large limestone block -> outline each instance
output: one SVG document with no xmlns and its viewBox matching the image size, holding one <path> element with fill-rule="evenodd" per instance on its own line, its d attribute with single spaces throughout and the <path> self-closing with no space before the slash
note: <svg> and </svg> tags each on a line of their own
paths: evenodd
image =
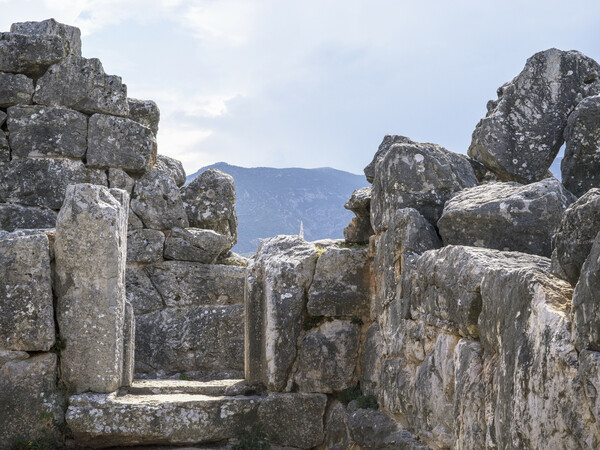
<svg viewBox="0 0 600 450">
<path fill-rule="evenodd" d="M 34 103 L 52 106 L 63 106 L 89 114 L 99 113 L 120 116 L 127 116 L 129 112 L 127 101 L 127 90 L 120 77 L 111 75 L 106 75 L 100 61 L 94 58 L 88 59 L 77 56 L 68 56 L 64 61 L 51 67 L 38 81 L 34 96 Z"/>
<path fill-rule="evenodd" d="M 202 173 L 188 185 L 182 189 L 182 195 L 186 212 L 191 227 L 206 229 L 211 229 L 230 238 L 232 247 L 237 241 L 237 216 L 235 210 L 235 204 L 236 198 L 234 180 L 232 176 L 216 169 L 209 169 Z"/>
<path fill-rule="evenodd" d="M 127 263 L 152 263 L 162 259 L 165 240 L 164 234 L 160 230 L 143 229 L 129 231 L 127 235 Z"/>
<path fill-rule="evenodd" d="M 163 155 L 157 155 L 157 165 L 162 168 L 169 170 L 175 182 L 178 187 L 182 187 L 186 182 L 186 174 L 182 164 L 180 160 Z"/>
<path fill-rule="evenodd" d="M 577 284 L 582 266 L 589 254 L 595 238 L 600 229 L 600 189 L 592 188 L 575 202 L 570 205 L 565 212 L 555 234 L 556 259 L 569 282 L 573 285 Z"/>
<path fill-rule="evenodd" d="M 61 337 L 67 344 L 61 355 L 61 372 L 63 380 L 76 392 L 112 392 L 121 385 L 123 361 L 125 298 L 125 274 L 127 233 L 127 193 L 119 190 L 110 191 L 104 187 L 86 184 L 68 186 L 64 205 L 58 215 L 55 244 L 55 258 L 57 309 L 57 316 Z"/>
<path fill-rule="evenodd" d="M 51 36 L 29 35 L 5 32 L 0 34 L 0 72 L 21 73 L 33 78 L 37 78 L 43 75 L 46 70 L 52 65 L 58 63 L 64 59 L 66 55 L 62 40 L 58 35 Z"/>
<path fill-rule="evenodd" d="M 102 171 L 86 168 L 83 162 L 65 159 L 26 159 L 13 159 L 8 165 L 3 178 L 0 172 L 0 201 L 18 203 L 28 206 L 39 206 L 57 210 L 61 208 L 68 184 L 89 183 L 106 186 L 107 184 L 106 174 Z"/>
<path fill-rule="evenodd" d="M 34 90 L 34 85 L 33 80 L 24 75 L 0 72 L 0 107 L 4 108 L 18 104 L 23 105 L 31 104 Z"/>
<path fill-rule="evenodd" d="M 309 314 L 316 316 L 350 316 L 361 317 L 369 314 L 370 274 L 370 263 L 367 249 L 357 249 L 330 247 L 318 258 L 313 281 L 310 287 L 307 308 Z"/>
<path fill-rule="evenodd" d="M 18 233 L 0 233 L 0 293 L 0 349 L 28 351 L 48 351 L 55 342 L 55 334 L 49 240 L 44 232 L 25 234 Z"/>
<path fill-rule="evenodd" d="M 38 22 L 23 22 L 11 24 L 11 33 L 40 36 L 59 36 L 62 40 L 66 55 L 70 55 L 81 56 L 81 33 L 79 28 L 60 23 L 53 19 L 49 19 Z"/>
<path fill-rule="evenodd" d="M 600 351 L 600 304 L 599 300 L 600 284 L 600 231 L 596 237 L 590 252 L 581 269 L 581 273 L 573 294 L 572 302 L 573 312 L 573 334 L 577 350 L 590 349 Z"/>
<path fill-rule="evenodd" d="M 41 157 L 49 155 L 63 156 L 71 158 L 82 158 L 87 150 L 87 118 L 84 114 L 68 109 L 39 106 L 14 106 L 9 108 L 7 123 L 9 134 L 9 140 L 13 157 Z"/>
<path fill-rule="evenodd" d="M 18 438 L 32 440 L 45 438 L 55 432 L 55 424 L 63 425 L 65 404 L 64 399 L 57 389 L 56 383 L 57 375 L 57 356 L 52 353 L 42 353 L 27 359 L 17 358 L 0 365 L 0 427 L 0 441 L 3 447 L 9 448 Z"/>
<path fill-rule="evenodd" d="M 549 270 L 550 261 L 546 258 L 515 252 L 501 252 L 496 250 L 459 246 L 448 246 L 438 250 L 427 251 L 417 259 L 410 271 L 406 273 L 408 280 L 406 280 L 407 291 L 403 296 L 410 300 L 410 309 L 412 318 L 422 320 L 427 323 L 446 330 L 466 336 L 478 337 L 482 333 L 480 314 L 482 310 L 481 283 L 492 272 L 505 273 L 535 271 L 544 273 Z M 489 317 L 485 317 L 483 324 L 487 335 L 500 331 L 495 327 L 490 329 Z M 503 321 L 512 321 L 512 317 L 507 316 Z M 488 308 L 496 308 L 497 305 L 488 305 Z M 503 310 L 499 309 L 497 314 L 504 314 Z"/>
<path fill-rule="evenodd" d="M 327 399 L 324 394 L 271 394 L 262 400 L 258 409 L 258 423 L 265 431 L 270 443 L 283 446 L 288 446 L 307 449 L 315 447 L 323 443 L 324 436 L 323 421 Z"/>
<path fill-rule="evenodd" d="M 392 145 L 397 143 L 402 144 L 414 144 L 414 141 L 407 137 L 399 135 L 385 135 L 374 156 L 372 161 L 364 168 L 364 173 L 366 178 L 369 183 L 373 183 L 375 176 L 375 168 L 378 161 L 384 158 L 387 153 Z"/>
<path fill-rule="evenodd" d="M 133 307 L 136 315 L 143 314 L 161 309 L 165 306 L 159 293 L 151 281 L 147 273 L 145 268 L 129 265 L 126 269 L 126 294 L 127 300 Z"/>
<path fill-rule="evenodd" d="M 377 162 L 371 200 L 371 224 L 376 232 L 384 231 L 398 209 L 410 207 L 417 209 L 430 223 L 435 224 L 441 215 L 445 203 L 455 193 L 463 189 L 478 185 L 472 168 L 466 159 L 435 144 L 412 143 L 412 144 L 393 144 L 384 156 Z"/>
<path fill-rule="evenodd" d="M 156 161 L 157 147 L 156 139 L 149 129 L 130 119 L 103 114 L 94 114 L 89 120 L 87 166 L 105 169 L 112 168 L 119 168 L 134 174 L 142 174 L 148 171 Z"/>
<path fill-rule="evenodd" d="M 248 265 L 245 297 L 246 319 L 245 344 L 245 362 L 246 378 L 250 383 L 263 383 L 269 390 L 278 391 L 292 388 L 287 386 L 291 368 L 297 356 L 297 344 L 302 328 L 302 318 L 307 299 L 306 294 L 312 281 L 318 255 L 315 245 L 298 236 L 277 236 L 261 242 L 255 259 Z"/>
<path fill-rule="evenodd" d="M 33 229 L 54 228 L 56 223 L 57 213 L 52 210 L 46 208 L 28 207 L 14 204 L 0 203 L 0 229 L 11 232 L 17 229 Z"/>
<path fill-rule="evenodd" d="M 173 228 L 169 234 L 165 244 L 164 255 L 166 259 L 197 262 L 208 264 L 215 263 L 220 254 L 224 252 L 229 246 L 229 241 L 226 236 L 219 234 L 212 230 L 208 230 L 193 228 Z"/>
<path fill-rule="evenodd" d="M 145 267 L 153 283 L 167 306 L 176 307 L 198 305 L 215 305 L 242 304 L 244 300 L 245 267 L 201 264 L 192 262 L 174 261 L 165 261 Z"/>
<path fill-rule="evenodd" d="M 131 208 L 135 214 L 139 217 L 147 228 L 162 230 L 170 229 L 176 227 L 183 228 L 187 228 L 189 224 L 180 191 L 167 170 L 163 170 L 159 168 L 154 168 L 148 172 L 136 181 L 131 200 Z"/>
<path fill-rule="evenodd" d="M 567 123 L 568 116 L 582 98 L 600 92 L 600 84 L 597 79 L 600 72 L 600 66 L 595 61 L 576 51 L 563 51 L 553 48 L 536 54 L 528 59 L 522 72 L 511 81 L 498 88 L 498 100 L 488 102 L 486 116 L 476 126 L 468 152 L 469 156 L 482 163 L 505 181 L 515 181 L 526 183 L 538 181 L 543 178 L 563 143 L 563 131 Z"/>
<path fill-rule="evenodd" d="M 244 305 L 213 306 L 196 306 L 165 309 L 136 317 L 136 336 L 135 355 L 136 372 L 152 375 L 159 373 L 168 375 L 180 372 L 220 372 L 243 371 L 244 361 Z"/>
<path fill-rule="evenodd" d="M 357 365 L 360 331 L 359 326 L 347 321 L 335 320 L 331 322 L 326 321 L 316 329 L 311 330 L 303 337 L 300 347 L 298 361 L 298 371 L 295 376 L 295 380 L 301 392 L 313 392 L 330 393 L 339 391 L 357 385 Z"/>
<path fill-rule="evenodd" d="M 466 245 L 510 251 L 516 251 L 550 257 L 552 252 L 552 239 L 565 210 L 575 199 L 556 178 L 550 178 L 524 186 L 517 183 L 490 183 L 466 189 L 458 193 L 446 203 L 442 215 L 437 224 L 443 241 L 445 245 Z"/>
<path fill-rule="evenodd" d="M 150 129 L 155 136 L 157 135 L 160 116 L 160 112 L 156 102 L 149 100 L 140 100 L 131 98 L 127 98 L 127 102 L 129 106 L 129 118 Z"/>
</svg>

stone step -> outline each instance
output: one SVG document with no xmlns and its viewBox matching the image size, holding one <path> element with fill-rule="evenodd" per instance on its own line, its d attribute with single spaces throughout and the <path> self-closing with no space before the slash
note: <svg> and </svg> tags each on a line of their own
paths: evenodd
<svg viewBox="0 0 600 450">
<path fill-rule="evenodd" d="M 217 396 L 255 395 L 255 392 L 245 380 L 235 379 L 214 380 L 207 382 L 165 379 L 159 380 L 135 380 L 131 386 L 120 388 L 118 396 L 129 395 L 152 395 L 181 394 Z"/>
<path fill-rule="evenodd" d="M 247 395 L 223 396 L 183 393 L 153 393 L 149 395 L 115 394 L 81 394 L 70 397 L 66 420 L 77 445 L 98 448 L 115 446 L 154 445 L 224 445 L 235 440 L 243 430 L 253 427 L 259 427 L 264 430 L 272 444 L 298 448 L 312 448 L 322 443 L 324 435 L 323 420 L 327 399 L 324 394 L 273 394 L 266 396 Z"/>
</svg>

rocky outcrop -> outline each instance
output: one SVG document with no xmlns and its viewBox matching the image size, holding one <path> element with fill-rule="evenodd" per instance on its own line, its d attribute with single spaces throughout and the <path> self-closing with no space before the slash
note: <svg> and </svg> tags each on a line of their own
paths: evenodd
<svg viewBox="0 0 600 450">
<path fill-rule="evenodd" d="M 412 144 L 416 143 L 409 138 L 404 136 L 396 135 L 386 135 L 383 139 L 376 152 L 372 160 L 364 169 L 364 173 L 366 178 L 369 183 L 373 183 L 375 176 L 375 171 L 377 163 L 385 157 L 390 148 L 394 144 Z"/>
<path fill-rule="evenodd" d="M 347 243 L 352 244 L 367 244 L 370 236 L 374 234 L 371 224 L 370 219 L 371 187 L 365 187 L 354 191 L 350 199 L 345 203 L 344 207 L 349 210 L 353 211 L 356 215 L 351 220 L 350 224 L 344 229 L 344 237 Z"/>
</svg>

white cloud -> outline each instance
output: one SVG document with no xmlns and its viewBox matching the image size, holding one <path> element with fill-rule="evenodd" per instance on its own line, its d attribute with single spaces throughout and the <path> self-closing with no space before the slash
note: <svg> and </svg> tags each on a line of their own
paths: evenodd
<svg viewBox="0 0 600 450">
<path fill-rule="evenodd" d="M 186 171 L 199 167 L 204 164 L 202 160 L 209 161 L 210 159 L 208 155 L 199 154 L 197 150 L 198 146 L 212 134 L 211 130 L 184 128 L 180 125 L 167 122 L 165 123 L 161 122 L 158 135 L 158 153 L 176 158 L 182 162 Z"/>
</svg>

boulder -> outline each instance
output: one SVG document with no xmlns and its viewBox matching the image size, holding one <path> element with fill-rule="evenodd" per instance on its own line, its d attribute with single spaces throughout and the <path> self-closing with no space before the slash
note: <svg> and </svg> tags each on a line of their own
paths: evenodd
<svg viewBox="0 0 600 450">
<path fill-rule="evenodd" d="M 41 442 L 47 442 L 48 437 L 57 437 L 61 434 L 55 427 L 64 425 L 65 400 L 56 387 L 57 371 L 57 356 L 52 353 L 41 353 L 26 359 L 14 359 L 0 366 L 0 415 L 0 440 L 5 448 L 17 448 L 17 440 L 25 438 L 31 441 L 46 439 Z"/>
<path fill-rule="evenodd" d="M 34 103 L 51 106 L 63 106 L 89 114 L 99 113 L 120 116 L 126 116 L 130 113 L 127 101 L 126 87 L 118 76 L 106 75 L 100 61 L 94 58 L 88 59 L 73 55 L 68 57 L 62 62 L 53 66 L 38 80 L 34 96 Z"/>
<path fill-rule="evenodd" d="M 131 200 L 131 208 L 136 215 L 141 219 L 145 227 L 160 230 L 167 230 L 175 227 L 186 228 L 189 226 L 188 220 L 180 191 L 168 171 L 158 168 L 149 171 L 136 181 Z"/>
<path fill-rule="evenodd" d="M 67 344 L 61 355 L 61 377 L 75 392 L 113 392 L 121 385 L 123 365 L 123 338 L 125 306 L 125 279 L 127 215 L 127 193 L 119 190 L 110 191 L 104 187 L 86 184 L 68 186 L 64 204 L 58 216 L 55 243 L 55 269 L 56 275 L 55 290 L 57 298 L 57 316 L 61 339 Z"/>
<path fill-rule="evenodd" d="M 410 138 L 404 136 L 396 135 L 385 135 L 382 142 L 379 146 L 377 151 L 374 156 L 373 160 L 364 168 L 364 173 L 368 182 L 373 183 L 375 176 L 375 169 L 377 162 L 384 158 L 387 153 L 392 145 L 397 143 L 402 144 L 415 144 Z"/>
<path fill-rule="evenodd" d="M 317 262 L 314 278 L 309 290 L 307 307 L 308 313 L 314 316 L 353 316 L 358 318 L 368 315 L 369 310 L 370 267 L 367 248 L 357 249 L 329 247 L 322 253 Z"/>
<path fill-rule="evenodd" d="M 6 73 L 0 72 L 0 107 L 4 108 L 18 104 L 23 105 L 27 105 L 32 103 L 32 98 L 34 91 L 34 85 L 33 80 L 22 74 Z"/>
<path fill-rule="evenodd" d="M 52 36 L 29 35 L 4 32 L 0 34 L 0 72 L 21 73 L 33 78 L 38 78 L 43 75 L 50 66 L 60 62 L 65 58 L 66 54 L 62 39 L 56 35 Z"/>
<path fill-rule="evenodd" d="M 181 190 L 186 213 L 191 227 L 206 229 L 211 229 L 230 238 L 232 247 L 237 241 L 237 216 L 235 210 L 235 204 L 236 198 L 234 181 L 233 177 L 217 169 L 208 169 L 197 177 L 188 185 Z"/>
<path fill-rule="evenodd" d="M 357 385 L 357 366 L 360 332 L 360 327 L 348 321 L 335 320 L 325 322 L 318 327 L 307 332 L 301 342 L 298 359 L 298 370 L 295 376 L 295 381 L 301 392 L 313 392 L 330 393 L 342 390 Z"/>
<path fill-rule="evenodd" d="M 38 36 L 57 36 L 61 38 L 65 51 L 65 55 L 70 55 L 81 56 L 81 33 L 79 28 L 60 23 L 53 19 L 50 19 L 38 22 L 22 22 L 12 24 L 10 29 L 11 33 Z"/>
<path fill-rule="evenodd" d="M 562 51 L 554 48 L 537 53 L 528 59 L 522 72 L 511 81 L 498 88 L 498 100 L 488 102 L 486 116 L 476 126 L 468 152 L 469 156 L 482 163 L 489 169 L 498 174 L 503 181 L 513 181 L 528 183 L 539 181 L 543 178 L 563 143 L 563 134 L 569 114 L 583 97 L 596 94 L 600 91 L 600 84 L 597 79 L 600 72 L 600 66 L 596 62 L 577 51 Z"/>
<path fill-rule="evenodd" d="M 94 114 L 89 121 L 89 131 L 87 161 L 87 166 L 105 169 L 112 167 L 119 168 L 131 173 L 141 175 L 148 171 L 154 164 L 156 160 L 157 146 L 156 139 L 149 129 L 130 119 L 102 114 Z"/>
<path fill-rule="evenodd" d="M 127 192 L 131 197 L 135 184 L 135 180 L 122 170 L 117 168 L 108 168 L 108 185 L 111 189 L 114 188 L 121 189 Z"/>
<path fill-rule="evenodd" d="M 581 268 L 589 254 L 595 238 L 600 229 L 600 189 L 592 188 L 575 202 L 570 205 L 564 213 L 561 221 L 556 231 L 554 240 L 556 253 L 556 258 L 568 281 L 575 285 L 580 275 Z"/>
<path fill-rule="evenodd" d="M 0 310 L 0 348 L 6 350 L 15 350 L 37 352 L 50 350 L 55 341 L 55 335 L 50 252 L 48 236 L 43 232 L 24 233 L 0 233 L 0 236 Z"/>
<path fill-rule="evenodd" d="M 245 357 L 246 380 L 251 383 L 262 383 L 271 391 L 280 391 L 291 388 L 287 383 L 293 363 L 296 359 L 298 339 L 302 330 L 302 319 L 306 301 L 306 294 L 312 281 L 318 255 L 315 245 L 298 236 L 277 236 L 272 238 L 262 241 L 255 257 L 247 268 L 245 307 L 246 314 Z"/>
<path fill-rule="evenodd" d="M 161 297 L 159 293 L 152 283 L 145 269 L 141 267 L 129 265 L 126 269 L 126 296 L 127 300 L 133 307 L 136 315 L 144 314 L 158 310 L 163 309 L 164 305 Z"/>
<path fill-rule="evenodd" d="M 226 236 L 219 234 L 212 230 L 205 230 L 194 228 L 173 228 L 170 232 L 166 241 L 164 252 L 165 259 L 198 262 L 208 264 L 213 264 L 221 253 L 228 250 L 229 245 L 229 241 Z"/>
<path fill-rule="evenodd" d="M 0 203 L 0 229 L 11 232 L 17 229 L 36 229 L 51 228 L 55 227 L 56 221 L 57 213 L 52 210 L 46 208 L 28 207 L 14 204 Z"/>
<path fill-rule="evenodd" d="M 334 401 L 332 405 L 328 409 L 325 416 L 325 429 L 324 448 L 331 450 L 345 450 L 350 447 L 351 441 L 347 425 L 347 418 L 348 414 L 343 404 L 338 401 Z"/>
<path fill-rule="evenodd" d="M 127 234 L 127 263 L 152 263 L 161 260 L 163 256 L 163 252 L 165 241 L 165 236 L 161 231 L 149 229 L 130 230 Z"/>
<path fill-rule="evenodd" d="M 129 118 L 134 121 L 150 129 L 155 137 L 157 133 L 160 117 L 160 112 L 156 102 L 149 100 L 140 100 L 131 98 L 127 98 L 127 102 L 129 107 Z"/>
<path fill-rule="evenodd" d="M 36 106 L 14 106 L 9 108 L 7 123 L 9 134 L 9 140 L 13 157 L 29 157 L 62 156 L 72 158 L 82 158 L 87 151 L 87 133 L 88 129 L 87 118 L 84 114 L 63 108 Z"/>
<path fill-rule="evenodd" d="M 107 186 L 106 173 L 95 169 L 89 169 L 80 161 L 64 159 L 27 159 L 13 159 L 7 166 L 3 179 L 0 171 L 0 202 L 19 203 L 26 206 L 39 206 L 57 210 L 61 208 L 68 184 L 89 183 Z"/>
<path fill-rule="evenodd" d="M 186 182 L 186 174 L 182 164 L 179 160 L 163 155 L 157 155 L 157 163 L 156 163 L 159 167 L 167 169 L 171 174 L 175 182 L 178 187 L 182 187 Z"/>
<path fill-rule="evenodd" d="M 152 283 L 156 288 L 167 306 L 175 307 L 203 305 L 227 305 L 243 303 L 244 299 L 245 267 L 214 265 L 180 261 L 165 261 L 145 267 Z"/>
<path fill-rule="evenodd" d="M 435 224 L 441 215 L 445 203 L 455 193 L 463 189 L 478 185 L 472 168 L 466 159 L 435 144 L 425 144 L 413 143 L 411 144 L 393 144 L 384 156 L 377 162 L 371 202 L 371 224 L 377 233 L 385 230 L 389 222 L 398 209 L 410 207 L 415 208 L 431 223 Z"/>
<path fill-rule="evenodd" d="M 354 191 L 349 200 L 345 203 L 344 208 L 349 210 L 355 213 L 359 217 L 368 217 L 370 213 L 371 193 L 373 187 L 369 186 Z"/>
<path fill-rule="evenodd" d="M 167 375 L 180 372 L 243 371 L 244 365 L 244 306 L 238 305 L 219 305 L 170 308 L 136 316 L 136 332 L 135 355 L 136 373 L 145 373 L 153 377 L 160 372 Z"/>
<path fill-rule="evenodd" d="M 600 94 L 583 99 L 569 116 L 564 133 L 564 137 L 566 144 L 564 156 L 561 163 L 562 180 L 566 188 L 574 194 L 579 197 L 592 188 L 600 188 L 600 156 L 598 152 L 600 145 Z"/>
<path fill-rule="evenodd" d="M 132 305 L 126 301 L 125 308 L 123 338 L 124 345 L 123 348 L 123 364 L 121 386 L 129 386 L 133 383 L 135 362 L 134 358 L 135 354 L 135 347 L 136 325 L 134 311 Z"/>
<path fill-rule="evenodd" d="M 550 257 L 552 252 L 552 239 L 564 212 L 575 199 L 556 178 L 550 178 L 527 185 L 515 183 L 490 183 L 466 189 L 458 193 L 447 202 L 438 223 L 439 232 L 445 245 L 466 245 L 510 251 L 516 251 Z"/>
</svg>

